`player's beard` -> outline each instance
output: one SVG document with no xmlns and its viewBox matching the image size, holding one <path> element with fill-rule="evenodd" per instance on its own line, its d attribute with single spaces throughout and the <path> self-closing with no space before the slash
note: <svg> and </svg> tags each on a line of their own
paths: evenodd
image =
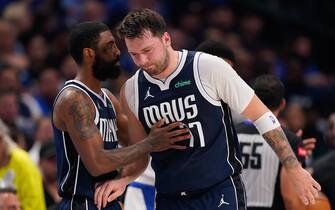
<svg viewBox="0 0 335 210">
<path fill-rule="evenodd" d="M 170 61 L 170 56 L 167 49 L 165 47 L 163 51 L 162 59 L 158 61 L 153 64 L 155 69 L 153 70 L 151 70 L 141 67 L 141 69 L 145 70 L 149 75 L 154 76 L 158 75 L 164 71 L 168 66 Z"/>
<path fill-rule="evenodd" d="M 92 67 L 93 71 L 93 76 L 100 81 L 104 81 L 107 79 L 113 79 L 117 78 L 120 74 L 120 68 L 119 61 L 119 57 L 117 57 L 114 59 L 110 61 L 107 61 L 97 54 L 95 58 L 95 61 Z"/>
</svg>

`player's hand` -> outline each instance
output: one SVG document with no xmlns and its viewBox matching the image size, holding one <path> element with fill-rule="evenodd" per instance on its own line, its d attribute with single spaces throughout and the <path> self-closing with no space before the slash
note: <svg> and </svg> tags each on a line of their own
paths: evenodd
<svg viewBox="0 0 335 210">
<path fill-rule="evenodd" d="M 161 127 L 165 124 L 163 119 L 157 123 L 153 125 L 149 134 L 146 140 L 152 147 L 152 151 L 155 152 L 163 151 L 164 150 L 173 148 L 174 149 L 180 149 L 178 150 L 186 149 L 186 146 L 176 144 L 174 143 L 188 139 L 192 137 L 188 128 L 179 128 L 183 126 L 183 123 L 179 122 L 175 122 L 168 125 L 164 127 Z"/>
<path fill-rule="evenodd" d="M 290 181 L 293 185 L 298 195 L 302 202 L 306 205 L 315 203 L 315 198 L 319 197 L 318 196 L 319 191 L 321 191 L 321 187 L 312 177 L 307 171 L 300 166 L 288 169 L 286 168 L 283 169 L 287 171 L 289 178 L 290 176 Z"/>
<path fill-rule="evenodd" d="M 113 180 L 109 180 L 97 185 L 95 191 L 94 196 L 94 200 L 95 204 L 99 210 L 106 207 L 107 203 L 108 203 L 114 200 L 121 195 L 122 195 L 125 190 L 128 183 L 123 179 L 115 179 Z"/>
</svg>

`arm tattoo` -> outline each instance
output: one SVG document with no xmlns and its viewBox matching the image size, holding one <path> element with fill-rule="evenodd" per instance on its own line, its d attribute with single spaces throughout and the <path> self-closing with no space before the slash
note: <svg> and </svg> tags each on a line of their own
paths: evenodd
<svg viewBox="0 0 335 210">
<path fill-rule="evenodd" d="M 95 135 L 97 131 L 97 127 L 94 123 L 94 111 L 90 108 L 89 103 L 85 100 L 80 101 L 76 100 L 75 99 L 70 106 L 68 114 L 72 116 L 74 127 L 80 134 L 80 139 L 83 140 L 89 139 Z"/>
<path fill-rule="evenodd" d="M 291 148 L 285 135 L 282 129 L 279 127 L 263 134 L 263 138 L 264 137 L 275 152 L 283 165 L 287 168 L 291 168 L 297 166 L 299 163 Z"/>
</svg>

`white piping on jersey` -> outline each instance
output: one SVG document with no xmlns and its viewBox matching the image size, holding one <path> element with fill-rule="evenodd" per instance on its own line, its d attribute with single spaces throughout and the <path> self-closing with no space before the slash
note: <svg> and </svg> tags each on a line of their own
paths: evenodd
<svg viewBox="0 0 335 210">
<path fill-rule="evenodd" d="M 115 118 L 117 119 L 117 115 L 116 110 L 111 100 L 106 92 L 102 89 L 101 89 L 105 97 L 106 101 L 108 100 L 112 106 L 113 109 L 115 114 Z M 116 123 L 115 126 L 115 131 L 118 131 L 118 128 Z"/>
<path fill-rule="evenodd" d="M 106 102 L 100 95 L 93 91 L 87 86 L 83 83 L 77 80 L 69 80 L 66 82 L 64 83 L 66 84 L 70 82 L 74 82 L 79 84 L 85 87 L 86 89 L 87 87 L 87 90 L 93 94 L 101 100 L 105 106 L 107 106 L 106 103 Z"/>
<path fill-rule="evenodd" d="M 111 104 L 115 113 L 115 117 L 116 115 L 116 111 L 114 106 L 111 100 L 106 92 L 102 89 L 101 89 L 104 95 L 106 102 L 108 100 Z M 107 102 L 106 105 L 107 107 Z"/>
<path fill-rule="evenodd" d="M 238 200 L 236 188 L 235 184 L 231 176 L 230 175 L 230 179 L 233 185 L 235 194 L 236 207 L 238 207 L 236 209 L 238 210 L 239 208 L 238 204 Z"/>
<path fill-rule="evenodd" d="M 139 119 L 139 96 L 138 85 L 138 81 L 139 71 L 137 71 L 134 76 L 134 94 L 135 92 L 134 97 L 135 111 L 134 113 L 137 119 Z"/>
<path fill-rule="evenodd" d="M 73 208 L 73 201 L 74 197 L 72 196 L 70 204 L 70 209 L 72 210 Z"/>
<path fill-rule="evenodd" d="M 232 125 L 233 126 L 234 125 L 232 121 L 231 114 L 229 113 L 230 111 L 230 109 L 229 106 L 227 111 L 228 111 L 227 115 L 228 113 L 228 119 L 230 123 L 232 126 L 230 126 L 230 128 L 232 135 L 234 134 L 233 129 Z M 238 163 L 239 162 L 242 169 L 243 169 L 243 163 L 238 159 L 236 155 L 236 151 L 235 150 L 234 155 L 235 161 L 236 159 Z"/>
<path fill-rule="evenodd" d="M 221 105 L 222 114 L 223 112 L 222 121 L 224 126 L 223 126 L 225 130 L 226 143 L 227 151 L 227 162 L 231 168 L 233 173 L 232 174 L 236 173 L 235 172 L 234 168 L 229 161 L 230 153 L 229 144 L 227 132 L 227 128 L 225 123 L 224 120 L 224 116 L 226 113 L 224 111 L 222 106 Z"/>
<path fill-rule="evenodd" d="M 243 188 L 244 203 L 244 206 L 246 210 L 247 208 L 247 198 L 245 186 L 243 182 L 242 176 L 240 175 L 239 174 L 240 181 L 241 179 L 241 184 Z"/>
<path fill-rule="evenodd" d="M 220 100 L 216 100 L 211 97 L 206 91 L 202 84 L 199 73 L 199 64 L 198 66 L 199 60 L 199 56 L 202 54 L 199 52 L 197 52 L 194 57 L 193 66 L 193 71 L 196 84 L 199 91 L 204 98 L 210 103 L 215 106 L 221 106 L 221 102 Z"/>
<path fill-rule="evenodd" d="M 68 158 L 66 144 L 65 140 L 64 131 L 62 131 L 63 144 L 65 156 L 68 164 L 68 171 L 65 177 L 65 179 L 64 179 L 62 184 L 61 185 L 61 191 L 65 192 L 64 191 L 64 189 L 63 189 L 65 182 L 66 182 L 70 172 L 70 162 Z"/>
<path fill-rule="evenodd" d="M 188 52 L 187 50 L 182 50 L 182 52 L 178 52 L 179 54 L 179 62 L 177 65 L 177 67 L 173 73 L 168 76 L 164 82 L 158 79 L 156 79 L 152 77 L 147 73 L 144 71 L 143 70 L 144 75 L 148 81 L 154 84 L 158 85 L 161 90 L 161 91 L 166 90 L 168 90 L 170 86 L 170 82 L 177 76 L 182 69 L 185 63 Z"/>
<path fill-rule="evenodd" d="M 78 155 L 77 162 L 77 167 L 76 171 L 75 182 L 73 194 L 74 196 L 76 193 L 77 184 L 79 172 L 80 159 L 80 155 Z"/>
<path fill-rule="evenodd" d="M 78 89 L 82 91 L 89 97 L 93 104 L 95 108 L 95 117 L 94 121 L 96 125 L 98 124 L 99 120 L 99 112 L 93 100 L 90 96 L 85 90 L 80 87 L 73 84 L 71 84 L 65 87 L 73 87 Z"/>
</svg>

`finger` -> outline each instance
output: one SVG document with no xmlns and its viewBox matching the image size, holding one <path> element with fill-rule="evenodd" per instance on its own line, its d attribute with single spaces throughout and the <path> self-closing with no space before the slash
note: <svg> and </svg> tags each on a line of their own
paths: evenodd
<svg viewBox="0 0 335 210">
<path fill-rule="evenodd" d="M 181 141 L 192 138 L 193 137 L 189 134 L 186 135 L 176 136 L 170 139 L 171 141 L 169 142 L 173 143 Z"/>
<path fill-rule="evenodd" d="M 153 124 L 152 128 L 160 128 L 163 124 L 164 126 L 165 119 L 163 118 L 161 119 L 157 122 L 158 123 Z"/>
<path fill-rule="evenodd" d="M 99 195 L 102 194 L 103 190 L 102 190 L 104 185 L 103 184 L 98 187 L 97 188 L 95 191 L 94 196 L 94 202 L 97 207 L 100 207 L 98 206 L 99 202 Z"/>
<path fill-rule="evenodd" d="M 304 205 L 308 205 L 309 204 L 309 200 L 308 200 L 307 196 L 303 195 L 299 195 L 300 200 L 302 201 Z"/>
<path fill-rule="evenodd" d="M 108 202 L 110 202 L 116 199 L 119 195 L 119 194 L 115 192 L 111 194 L 108 196 Z"/>
<path fill-rule="evenodd" d="M 319 183 L 317 182 L 312 178 L 312 183 L 313 187 L 319 191 L 321 191 L 321 187 Z"/>
<path fill-rule="evenodd" d="M 179 122 L 176 122 L 172 123 L 168 125 L 165 127 L 164 128 L 165 131 L 169 131 L 183 125 L 183 123 Z"/>
<path fill-rule="evenodd" d="M 107 204 L 108 200 L 108 196 L 112 193 L 113 189 L 114 191 L 113 187 L 108 185 L 105 190 L 103 194 L 102 203 L 102 207 L 105 208 Z"/>
<path fill-rule="evenodd" d="M 313 191 L 309 191 L 308 190 L 307 195 L 309 202 L 309 204 L 315 204 L 315 198 L 312 192 Z"/>
<path fill-rule="evenodd" d="M 98 202 L 98 195 L 101 190 L 102 186 L 101 184 L 100 186 L 96 187 L 96 189 L 94 195 L 94 202 L 96 206 Z"/>
<path fill-rule="evenodd" d="M 315 148 L 315 144 L 306 144 L 308 145 L 304 145 L 304 149 L 307 150 L 313 150 Z"/>
<path fill-rule="evenodd" d="M 303 133 L 302 129 L 299 129 L 296 133 L 297 136 L 300 137 L 301 137 Z"/>
<path fill-rule="evenodd" d="M 316 139 L 314 138 L 307 138 L 309 139 L 304 139 L 303 142 L 305 144 L 311 144 L 316 143 Z"/>
<path fill-rule="evenodd" d="M 183 150 L 187 148 L 187 146 L 185 146 L 173 144 L 173 145 L 170 146 L 171 149 Z"/>
<path fill-rule="evenodd" d="M 100 210 L 101 208 L 103 196 L 103 194 L 107 186 L 107 184 L 104 184 L 102 187 L 102 188 L 98 194 L 97 202 L 98 200 L 97 205 L 97 206 Z"/>
<path fill-rule="evenodd" d="M 318 198 L 319 196 L 319 191 L 313 187 L 312 191 L 314 198 Z"/>
<path fill-rule="evenodd" d="M 173 137 L 185 134 L 189 134 L 190 132 L 191 131 L 187 128 L 182 128 L 184 129 L 180 129 L 172 131 L 169 132 L 169 136 L 172 137 Z"/>
</svg>

